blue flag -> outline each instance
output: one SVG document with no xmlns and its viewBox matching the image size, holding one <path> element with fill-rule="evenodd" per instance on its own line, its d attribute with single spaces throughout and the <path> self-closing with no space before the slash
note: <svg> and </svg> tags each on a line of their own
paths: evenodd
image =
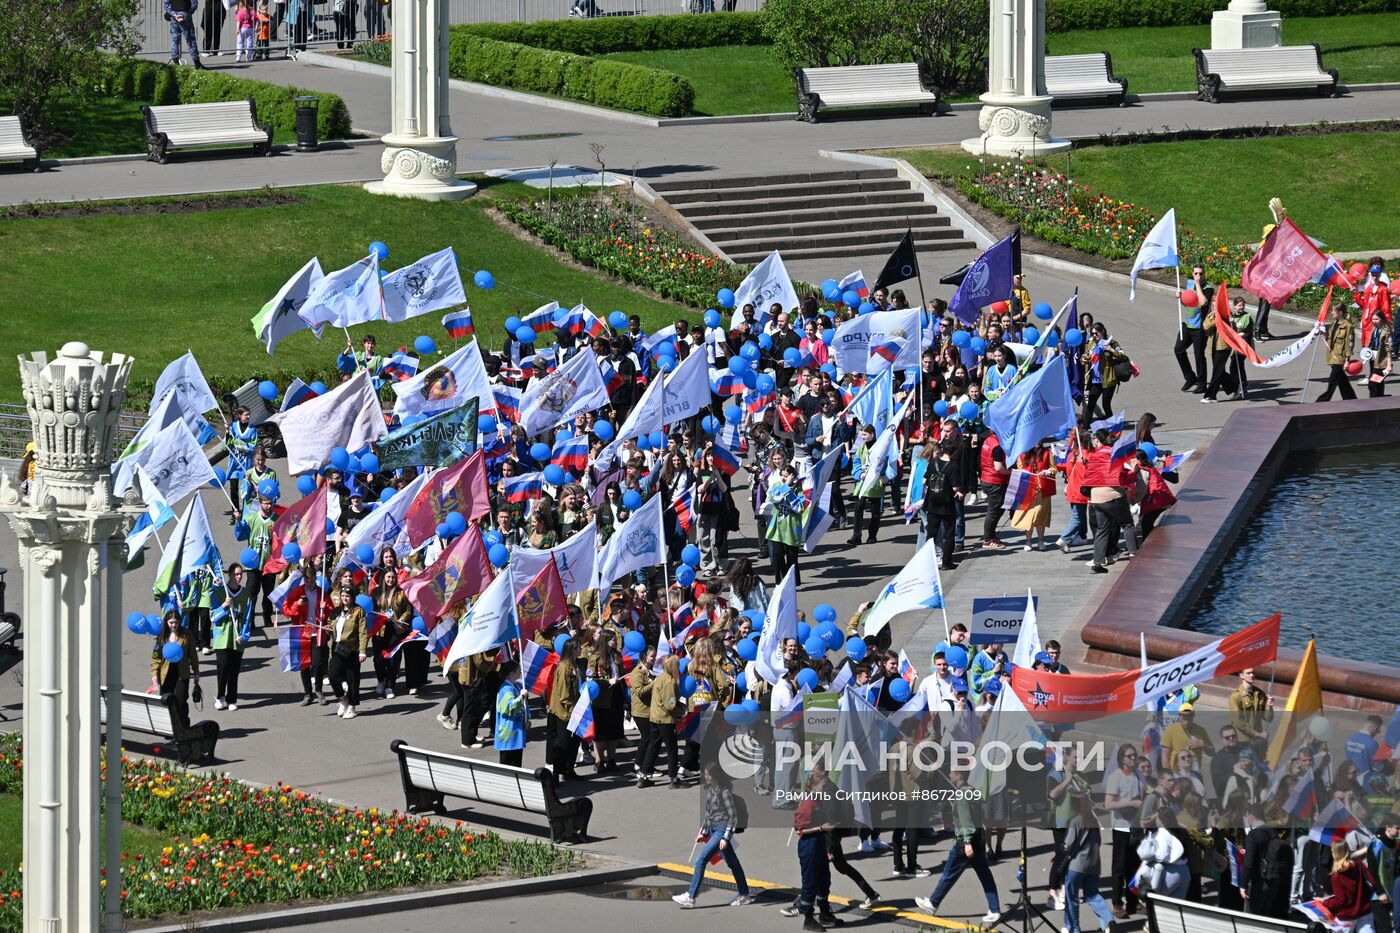
<svg viewBox="0 0 1400 933">
<path fill-rule="evenodd" d="M 984 422 L 996 433 L 1008 464 L 1041 441 L 1075 424 L 1075 410 L 1068 383 L 1063 356 L 1056 355 L 1047 365 L 1016 384 L 987 407 Z"/>
<path fill-rule="evenodd" d="M 376 442 L 381 470 L 391 470 L 412 466 L 448 466 L 464 458 L 475 451 L 478 431 L 478 399 L 469 397 L 464 404 L 421 420 L 413 420 L 386 434 Z"/>
<path fill-rule="evenodd" d="M 1013 276 L 1020 268 L 1020 251 L 1019 230 L 988 248 L 970 265 L 950 304 L 950 309 L 959 320 L 967 324 L 975 323 L 982 308 L 1010 296 L 1013 285 Z"/>
</svg>

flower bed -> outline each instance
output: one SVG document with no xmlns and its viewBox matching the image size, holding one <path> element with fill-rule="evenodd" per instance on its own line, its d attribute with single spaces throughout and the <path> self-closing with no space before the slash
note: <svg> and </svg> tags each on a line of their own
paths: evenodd
<svg viewBox="0 0 1400 933">
<path fill-rule="evenodd" d="M 497 875 L 535 877 L 574 867 L 578 857 L 551 844 L 507 841 L 493 833 L 472 831 L 393 811 L 363 810 L 337 805 L 282 784 L 262 789 L 219 774 L 191 773 L 145 759 L 123 759 L 123 820 L 171 834 L 173 839 L 157 858 L 122 855 L 123 915 L 138 918 L 295 900 L 336 898 L 368 892 L 467 881 Z M 17 870 L 5 865 L 0 872 L 0 929 L 20 929 L 21 908 Z M 8 736 L 0 745 L 0 791 L 18 793 L 21 765 L 17 739 Z"/>
<path fill-rule="evenodd" d="M 620 195 L 602 192 L 575 196 L 557 196 L 549 200 L 498 199 L 495 206 L 515 224 L 578 261 L 657 292 L 671 300 L 702 308 L 712 306 L 716 292 L 723 287 L 736 288 L 747 271 L 712 253 L 700 251 L 680 235 L 648 225 L 641 208 Z"/>
</svg>

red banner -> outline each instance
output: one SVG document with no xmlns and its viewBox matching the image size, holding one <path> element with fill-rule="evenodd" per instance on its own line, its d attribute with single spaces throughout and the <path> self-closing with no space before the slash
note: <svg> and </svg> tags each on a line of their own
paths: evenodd
<svg viewBox="0 0 1400 933">
<path fill-rule="evenodd" d="M 1280 614 L 1276 615 L 1179 657 L 1138 670 L 1099 675 L 1085 674 L 1057 674 L 1018 666 L 1013 669 L 1012 685 L 1033 716 L 1050 721 L 1075 721 L 1138 709 L 1187 684 L 1197 684 L 1273 661 L 1277 655 Z"/>
<path fill-rule="evenodd" d="M 1256 254 L 1244 267 L 1241 284 L 1244 288 L 1268 301 L 1274 307 L 1281 306 L 1327 264 L 1327 259 L 1312 242 L 1290 219 L 1284 218 L 1265 239 Z"/>
</svg>

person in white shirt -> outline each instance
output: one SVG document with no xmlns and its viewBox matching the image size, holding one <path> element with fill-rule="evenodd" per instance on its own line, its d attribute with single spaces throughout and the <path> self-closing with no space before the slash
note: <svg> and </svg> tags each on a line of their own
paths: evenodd
<svg viewBox="0 0 1400 933">
<path fill-rule="evenodd" d="M 1116 918 L 1124 919 L 1138 908 L 1138 897 L 1128 887 L 1140 864 L 1135 845 L 1139 828 L 1139 816 L 1145 794 L 1145 784 L 1138 770 L 1138 751 L 1132 744 L 1125 744 L 1118 749 L 1116 758 L 1118 767 L 1104 777 L 1105 807 L 1111 815 L 1112 838 L 1113 911 Z"/>
<path fill-rule="evenodd" d="M 921 680 L 918 691 L 926 696 L 927 707 L 931 712 L 940 713 L 952 709 L 951 703 L 955 699 L 954 678 L 943 652 L 937 652 L 933 657 L 934 671 Z"/>
</svg>

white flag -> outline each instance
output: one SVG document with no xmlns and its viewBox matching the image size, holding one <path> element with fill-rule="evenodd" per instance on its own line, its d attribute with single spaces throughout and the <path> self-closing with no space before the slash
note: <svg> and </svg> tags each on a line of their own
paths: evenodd
<svg viewBox="0 0 1400 933">
<path fill-rule="evenodd" d="M 308 328 L 307 322 L 300 317 L 298 312 L 305 304 L 312 291 L 324 276 L 318 259 L 313 257 L 283 285 L 279 291 L 252 319 L 254 333 L 264 344 L 268 355 L 273 355 L 276 344 L 291 334 Z"/>
<path fill-rule="evenodd" d="M 449 247 L 424 257 L 385 276 L 382 281 L 385 319 L 392 322 L 400 322 L 424 314 L 465 304 L 467 300 L 462 284 L 456 255 L 453 249 Z"/>
<path fill-rule="evenodd" d="M 479 596 L 469 611 L 459 622 L 458 633 L 442 663 L 444 676 L 456 676 L 448 673 L 455 662 L 486 651 L 519 636 L 516 612 L 516 593 L 512 583 L 512 572 L 506 571 L 499 573 Z"/>
<path fill-rule="evenodd" d="M 712 400 L 712 395 L 706 358 L 704 353 L 694 350 L 685 359 L 680 361 L 673 371 L 666 375 L 662 398 L 662 424 L 675 424 L 708 408 Z"/>
<path fill-rule="evenodd" d="M 837 327 L 832 350 L 832 359 L 840 375 L 868 372 L 873 349 L 895 338 L 903 338 L 905 341 L 892 365 L 892 369 L 917 369 L 920 365 L 920 349 L 922 326 L 920 308 L 912 308 L 859 315 Z"/>
<path fill-rule="evenodd" d="M 218 404 L 192 352 L 188 352 L 167 366 L 156 382 L 148 412 L 153 415 L 168 395 L 174 394 L 182 416 L 193 432 L 200 432 L 199 422 L 204 421 L 199 416 L 208 411 L 218 408 Z"/>
<path fill-rule="evenodd" d="M 755 320 L 761 327 L 768 319 L 769 304 L 777 303 L 786 311 L 791 311 L 799 306 L 800 302 L 778 251 L 774 250 L 745 278 L 735 293 L 735 303 L 730 326 L 735 329 L 743 318 L 742 310 L 746 303 L 755 306 Z"/>
<path fill-rule="evenodd" d="M 1035 601 L 1028 588 L 1028 600 L 1021 627 L 1010 660 L 1012 664 L 1030 669 L 1034 662 L 1035 656 L 1042 651 L 1042 645 L 1038 630 Z"/>
<path fill-rule="evenodd" d="M 323 276 L 310 291 L 298 314 L 319 337 L 327 324 L 343 328 L 359 323 L 384 320 L 384 305 L 379 273 L 377 255 L 371 255 L 347 267 Z"/>
<path fill-rule="evenodd" d="M 429 368 L 404 381 L 391 384 L 396 397 L 393 412 L 401 419 L 416 415 L 431 415 L 458 407 L 470 398 L 478 399 L 479 413 L 495 412 L 496 406 L 491 382 L 486 372 L 478 343 L 473 340 Z"/>
<path fill-rule="evenodd" d="M 293 474 L 321 468 L 328 462 L 331 450 L 337 446 L 353 452 L 384 435 L 387 431 L 383 413 L 366 370 L 360 370 L 351 378 L 324 395 L 306 402 L 286 412 L 280 412 L 268 419 L 279 426 L 288 452 L 288 471 Z"/>
<path fill-rule="evenodd" d="M 199 568 L 218 565 L 219 557 L 201 498 L 194 497 L 181 517 L 170 542 L 163 552 L 156 576 L 154 587 L 156 593 L 162 595 Z"/>
<path fill-rule="evenodd" d="M 768 683 L 775 684 L 781 677 L 785 669 L 783 658 L 783 642 L 787 639 L 797 637 L 797 616 L 795 568 L 790 569 L 771 597 L 765 615 L 764 626 L 760 636 L 754 670 Z"/>
<path fill-rule="evenodd" d="M 113 465 L 113 493 L 122 497 L 135 481 L 136 468 L 142 468 L 167 502 L 173 504 L 217 477 L 204 452 L 183 421 L 176 421 L 157 433 L 141 450 Z"/>
<path fill-rule="evenodd" d="M 1130 300 L 1134 300 L 1137 277 L 1140 271 L 1149 269 L 1178 267 L 1179 261 L 1177 235 L 1175 225 L 1174 207 L 1162 217 L 1148 234 L 1139 250 L 1130 274 Z"/>
<path fill-rule="evenodd" d="M 535 436 L 581 414 L 599 409 L 609 404 L 610 399 L 595 356 L 591 349 L 584 348 L 561 367 L 532 381 L 521 398 L 519 423 L 524 429 L 527 437 Z"/>
<path fill-rule="evenodd" d="M 979 788 L 984 798 L 1005 789 L 1007 768 L 987 768 L 987 760 L 997 760 L 990 751 L 993 747 L 1017 749 L 1029 746 L 1044 748 L 1048 743 L 1047 737 L 1039 727 L 1016 691 L 1006 683 L 998 696 L 980 740 L 981 749 L 988 749 L 988 754 L 976 756 L 977 760 L 968 782 L 970 787 Z"/>
<path fill-rule="evenodd" d="M 883 590 L 865 617 L 862 634 L 867 637 L 878 634 L 897 614 L 910 611 L 939 609 L 944 606 L 936 542 L 931 537 L 926 543 Z"/>
<path fill-rule="evenodd" d="M 374 548 L 376 561 L 384 546 L 394 546 L 397 554 L 401 557 L 407 556 L 411 549 L 407 542 L 399 543 L 406 512 L 430 476 L 430 471 L 423 471 L 406 487 L 397 492 L 387 501 L 372 509 L 369 515 L 357 523 L 346 538 L 346 542 L 336 566 L 337 571 L 355 561 L 355 552 L 362 544 Z M 328 500 L 328 511 L 331 504 L 338 496 Z"/>
<path fill-rule="evenodd" d="M 135 466 L 135 471 L 145 509 L 125 538 L 128 548 L 128 567 L 137 562 L 146 543 L 154 534 L 156 530 L 176 518 L 174 511 L 143 469 Z"/>
<path fill-rule="evenodd" d="M 598 529 L 595 523 L 589 524 L 562 543 L 550 549 L 536 549 L 520 545 L 511 550 L 511 566 L 521 580 L 532 581 L 549 561 L 554 559 L 566 596 L 586 591 L 593 586 L 599 548 L 597 543 Z"/>
<path fill-rule="evenodd" d="M 605 593 L 616 579 L 629 572 L 661 564 L 666 558 L 662 519 L 662 495 L 653 496 L 633 513 L 620 525 L 598 553 L 596 564 L 596 588 Z"/>
</svg>

